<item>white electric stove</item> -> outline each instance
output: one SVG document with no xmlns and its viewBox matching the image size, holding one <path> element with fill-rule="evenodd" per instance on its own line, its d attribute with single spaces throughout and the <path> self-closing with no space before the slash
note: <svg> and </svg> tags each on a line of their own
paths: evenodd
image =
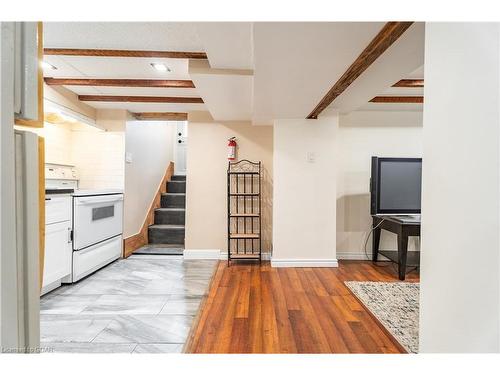
<svg viewBox="0 0 500 375">
<path fill-rule="evenodd" d="M 75 166 L 61 166 L 47 165 L 46 170 L 46 188 L 48 194 L 71 193 L 72 199 L 72 229 L 71 233 L 72 249 L 72 267 L 71 274 L 62 281 L 64 282 L 75 282 L 122 256 L 123 208 L 123 189 L 78 189 L 78 176 Z"/>
</svg>

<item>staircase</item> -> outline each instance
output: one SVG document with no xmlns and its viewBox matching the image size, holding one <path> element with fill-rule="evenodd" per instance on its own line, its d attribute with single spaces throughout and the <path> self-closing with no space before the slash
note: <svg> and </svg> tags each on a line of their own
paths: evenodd
<svg viewBox="0 0 500 375">
<path fill-rule="evenodd" d="M 148 231 L 148 237 L 149 241 L 148 245 L 134 252 L 134 254 L 150 254 L 173 255 L 182 255 L 184 249 L 185 227 L 185 210 L 186 176 L 173 175 L 171 181 L 167 181 L 167 193 L 162 194 L 161 199 L 161 207 L 155 210 L 154 215 L 154 224 L 149 226 Z"/>
</svg>

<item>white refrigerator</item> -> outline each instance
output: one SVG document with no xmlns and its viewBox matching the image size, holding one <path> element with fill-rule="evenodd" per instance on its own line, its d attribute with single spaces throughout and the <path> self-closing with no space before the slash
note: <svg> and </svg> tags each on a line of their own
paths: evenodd
<svg viewBox="0 0 500 375">
<path fill-rule="evenodd" d="M 19 43 L 16 36 L 20 28 L 25 27 L 24 23 L 0 22 L 0 185 L 0 339 L 0 351 L 4 353 L 21 352 L 35 352 L 39 350 L 40 343 L 39 314 L 39 195 L 38 136 L 32 132 L 14 130 L 14 113 L 18 113 L 21 107 L 26 114 L 28 102 L 35 102 L 28 97 L 37 91 L 27 90 L 21 95 L 17 94 L 25 88 L 31 74 L 29 67 L 25 66 L 19 74 L 19 64 L 22 63 L 25 52 L 18 48 L 29 48 L 27 43 Z M 27 29 L 33 30 L 33 25 L 28 25 Z"/>
</svg>

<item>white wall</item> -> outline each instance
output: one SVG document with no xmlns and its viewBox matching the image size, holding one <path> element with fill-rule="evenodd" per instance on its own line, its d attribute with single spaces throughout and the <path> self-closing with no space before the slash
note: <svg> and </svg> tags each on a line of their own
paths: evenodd
<svg viewBox="0 0 500 375">
<path fill-rule="evenodd" d="M 336 266 L 336 151 L 335 141 L 338 129 L 338 115 L 314 120 L 275 120 L 274 125 L 274 153 L 273 157 L 274 173 L 273 245 L 272 266 Z M 314 162 L 307 161 L 310 152 L 314 153 Z"/>
<path fill-rule="evenodd" d="M 124 188 L 124 177 L 125 169 L 124 164 L 125 136 L 125 132 L 84 131 L 74 131 L 72 145 L 72 162 L 77 167 L 80 177 L 79 188 L 88 189 Z"/>
<path fill-rule="evenodd" d="M 216 254 L 222 250 L 227 251 L 227 139 L 235 135 L 238 144 L 237 153 L 238 160 L 245 159 L 262 162 L 262 214 L 261 218 L 262 242 L 262 253 L 269 253 L 272 246 L 272 219 L 273 199 L 272 195 L 273 177 L 273 128 L 269 126 L 252 126 L 249 122 L 235 123 L 219 123 L 195 118 L 190 114 L 188 125 L 187 182 L 186 205 L 186 247 L 187 251 L 212 250 Z"/>
<path fill-rule="evenodd" d="M 499 176 L 500 97 L 499 93 L 500 33 L 499 24 L 475 23 L 427 23 L 426 28 L 425 95 L 423 137 L 422 254 L 421 265 L 420 328 L 420 352 L 499 352 L 500 289 L 499 278 Z"/>
<path fill-rule="evenodd" d="M 173 159 L 173 148 L 176 122 L 142 121 L 129 121 L 126 125 L 125 146 L 126 152 L 132 156 L 132 162 L 125 164 L 124 223 L 124 238 L 134 235 L 140 231 L 152 202 L 169 164 Z"/>
<path fill-rule="evenodd" d="M 422 157 L 422 112 L 359 111 L 340 116 L 338 134 L 336 141 L 338 151 L 337 197 L 337 259 L 367 259 L 363 248 L 366 236 L 371 227 L 369 182 L 370 182 L 371 156 L 392 157 Z M 382 231 L 380 249 L 397 249 L 397 235 L 386 231 Z M 410 251 L 419 249 L 419 237 L 410 237 L 409 246 Z M 371 241 L 367 243 L 367 253 L 371 257 Z"/>
</svg>

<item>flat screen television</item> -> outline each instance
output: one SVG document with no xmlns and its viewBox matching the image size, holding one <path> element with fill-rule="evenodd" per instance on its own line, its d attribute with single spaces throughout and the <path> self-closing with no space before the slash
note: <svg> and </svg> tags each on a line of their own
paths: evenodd
<svg viewBox="0 0 500 375">
<path fill-rule="evenodd" d="M 422 158 L 400 158 L 372 157 L 370 189 L 371 195 L 371 215 L 388 214 L 421 214 L 421 190 L 422 168 Z"/>
</svg>

